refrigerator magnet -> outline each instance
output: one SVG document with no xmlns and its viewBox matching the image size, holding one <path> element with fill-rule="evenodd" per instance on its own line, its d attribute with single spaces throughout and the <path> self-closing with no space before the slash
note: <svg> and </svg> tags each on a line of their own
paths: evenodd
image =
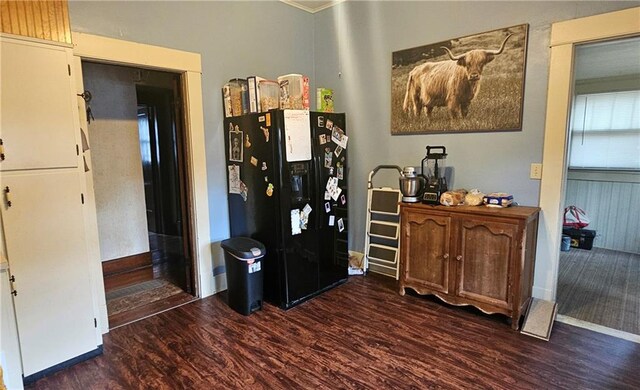
<svg viewBox="0 0 640 390">
<path fill-rule="evenodd" d="M 270 113 L 268 113 L 264 116 L 266 117 L 266 126 L 269 127 L 271 126 L 271 120 Z"/>
<path fill-rule="evenodd" d="M 337 168 L 337 176 L 339 180 L 343 180 L 344 178 L 344 168 L 339 162 Z"/>
<path fill-rule="evenodd" d="M 328 130 L 332 130 L 334 126 L 333 123 L 333 121 L 329 119 L 326 119 L 325 126 Z"/>
<path fill-rule="evenodd" d="M 309 216 L 312 211 L 312 209 L 310 205 L 308 204 L 306 204 L 302 211 L 306 216 Z"/>
<path fill-rule="evenodd" d="M 266 190 L 266 195 L 270 197 L 274 194 L 273 193 L 274 188 L 273 184 L 269 183 Z"/>
<path fill-rule="evenodd" d="M 229 194 L 241 194 L 240 177 L 240 166 L 236 165 L 229 165 L 228 168 Z"/>
<path fill-rule="evenodd" d="M 325 121 L 324 116 L 318 116 L 318 127 L 324 127 L 325 125 Z"/>
<path fill-rule="evenodd" d="M 346 136 L 343 130 L 337 126 L 334 126 L 331 135 L 331 140 L 338 145 L 344 149 L 346 149 L 348 140 L 348 136 Z"/>
<path fill-rule="evenodd" d="M 334 167 L 332 166 L 330 167 L 329 168 L 329 175 L 333 175 L 334 173 Z"/>
<path fill-rule="evenodd" d="M 325 202 L 325 205 L 324 203 L 326 213 L 330 213 L 331 211 L 331 209 L 330 202 Z"/>
<path fill-rule="evenodd" d="M 265 138 L 265 142 L 269 142 L 270 135 L 269 130 L 269 128 L 261 126 L 260 127 L 260 128 L 263 132 Z"/>
<path fill-rule="evenodd" d="M 323 145 L 327 143 L 326 134 L 320 134 L 319 137 L 319 144 L 322 145 Z"/>
<path fill-rule="evenodd" d="M 347 204 L 346 203 L 346 198 L 344 194 L 343 193 L 340 197 L 341 203 L 343 205 Z"/>
<path fill-rule="evenodd" d="M 337 221 L 339 233 L 340 232 L 344 231 L 344 222 L 342 218 L 341 218 Z"/>
<path fill-rule="evenodd" d="M 250 148 L 251 146 L 250 137 L 249 139 L 249 135 L 248 133 L 245 137 L 245 142 L 244 146 L 247 148 Z"/>
<path fill-rule="evenodd" d="M 267 184 L 269 181 L 268 176 L 265 176 L 264 179 L 264 180 Z"/>
<path fill-rule="evenodd" d="M 267 166 L 266 162 L 262 162 L 262 166 L 261 169 L 262 171 L 266 171 L 268 169 Z"/>
<path fill-rule="evenodd" d="M 329 191 L 325 191 L 324 198 L 324 200 L 329 200 L 331 199 Z"/>
<path fill-rule="evenodd" d="M 335 156 L 338 157 L 339 157 L 343 150 L 344 149 L 340 146 L 339 147 L 338 145 L 334 151 Z"/>
<path fill-rule="evenodd" d="M 257 167 L 258 163 L 257 157 L 256 159 L 254 156 L 251 156 L 250 161 L 251 164 Z"/>
<path fill-rule="evenodd" d="M 240 182 L 240 193 L 243 198 L 243 199 L 246 203 L 248 196 L 248 189 L 246 185 L 241 181 Z"/>
<path fill-rule="evenodd" d="M 229 131 L 229 160 L 236 162 L 243 162 L 243 141 L 242 143 L 243 136 L 243 132 L 239 130 L 239 126 L 236 126 L 234 131 Z"/>
<path fill-rule="evenodd" d="M 333 155 L 332 157 L 331 149 L 329 148 L 325 148 L 324 165 L 325 168 L 330 168 L 332 165 Z"/>
<path fill-rule="evenodd" d="M 334 226 L 335 216 L 331 215 L 329 217 L 328 225 L 330 226 Z"/>
<path fill-rule="evenodd" d="M 265 116 L 259 116 L 258 118 L 258 122 L 263 123 L 261 122 L 265 122 Z"/>
</svg>

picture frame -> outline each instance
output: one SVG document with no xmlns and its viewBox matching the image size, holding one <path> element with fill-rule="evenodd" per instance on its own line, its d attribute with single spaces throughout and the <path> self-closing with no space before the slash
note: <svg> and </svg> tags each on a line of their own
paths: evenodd
<svg viewBox="0 0 640 390">
<path fill-rule="evenodd" d="M 244 146 L 243 141 L 243 132 L 239 130 L 238 126 L 236 126 L 235 130 L 229 130 L 229 161 L 239 162 L 243 162 L 243 150 Z"/>
<path fill-rule="evenodd" d="M 392 52 L 391 87 L 391 135 L 510 131 L 521 131 L 524 97 L 526 57 L 528 38 L 528 24 L 522 24 Z"/>
</svg>

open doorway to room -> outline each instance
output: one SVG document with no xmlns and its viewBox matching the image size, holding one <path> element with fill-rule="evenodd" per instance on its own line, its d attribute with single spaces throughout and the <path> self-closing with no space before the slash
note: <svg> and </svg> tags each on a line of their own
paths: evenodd
<svg viewBox="0 0 640 390">
<path fill-rule="evenodd" d="M 92 98 L 87 105 L 88 135 L 90 145 L 100 247 L 109 322 L 109 327 L 113 328 L 195 300 L 193 253 L 193 237 L 189 223 L 188 193 L 184 127 L 180 90 L 180 74 L 82 61 L 84 88 L 91 93 Z"/>
<path fill-rule="evenodd" d="M 640 335 L 640 220 L 640 36 L 603 42 L 590 43 L 575 46 L 573 97 L 568 138 L 568 151 L 564 207 L 574 205 L 584 210 L 589 217 L 589 225 L 581 229 L 562 229 L 572 247 L 564 247 L 560 254 L 557 291 L 558 314 L 581 321 L 635 335 Z"/>
</svg>

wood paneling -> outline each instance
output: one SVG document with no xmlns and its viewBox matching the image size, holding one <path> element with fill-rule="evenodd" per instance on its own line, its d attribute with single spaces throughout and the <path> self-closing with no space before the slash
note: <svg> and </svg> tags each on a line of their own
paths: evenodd
<svg viewBox="0 0 640 390">
<path fill-rule="evenodd" d="M 67 0 L 44 0 L 22 1 L 0 0 L 1 32 L 71 44 L 71 32 Z"/>
<path fill-rule="evenodd" d="M 203 299 L 114 330 L 104 336 L 104 354 L 30 384 L 27 389 L 407 389 L 453 388 L 494 389 L 605 389 L 640 388 L 637 364 L 640 359 L 640 347 L 635 343 L 560 323 L 554 325 L 549 343 L 514 332 L 499 318 L 481 315 L 475 310 L 448 306 L 431 299 L 413 295 L 399 296 L 392 278 L 369 276 L 353 277 L 345 284 L 288 311 L 266 304 L 263 310 L 246 317 L 231 311 L 220 295 Z"/>
<path fill-rule="evenodd" d="M 573 180 L 569 179 L 567 183 L 565 206 L 574 205 L 585 210 L 591 221 L 587 229 L 595 230 L 597 234 L 593 244 L 596 247 L 632 253 L 640 254 L 640 202 L 640 183 L 603 181 Z"/>
</svg>

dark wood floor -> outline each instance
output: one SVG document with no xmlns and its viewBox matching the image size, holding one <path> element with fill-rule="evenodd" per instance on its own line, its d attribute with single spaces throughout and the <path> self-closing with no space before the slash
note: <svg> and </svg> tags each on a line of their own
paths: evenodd
<svg viewBox="0 0 640 390">
<path fill-rule="evenodd" d="M 474 310 L 444 305 L 435 299 L 411 295 L 399 296 L 395 287 L 376 277 L 353 277 L 345 284 L 286 312 L 270 305 L 248 317 L 237 314 L 227 307 L 219 294 L 111 331 L 104 339 L 104 354 L 31 384 L 28 389 L 132 389 L 143 388 L 166 389 L 289 389 L 344 388 L 367 389 L 486 388 L 517 389 L 578 388 L 625 389 L 640 388 L 640 345 L 556 322 L 549 342 L 525 336 L 511 330 L 502 316 L 486 316 Z"/>
</svg>

